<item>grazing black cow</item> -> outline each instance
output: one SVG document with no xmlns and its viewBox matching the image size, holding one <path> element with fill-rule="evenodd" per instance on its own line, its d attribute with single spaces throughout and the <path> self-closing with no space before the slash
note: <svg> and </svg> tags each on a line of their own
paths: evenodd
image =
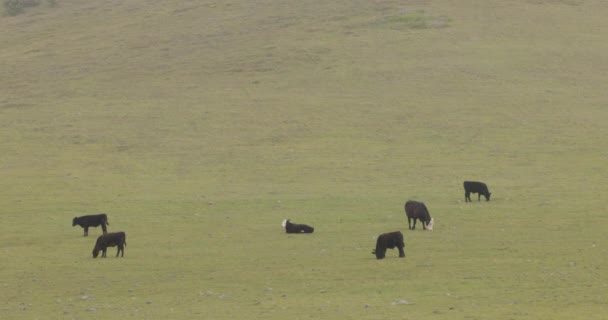
<svg viewBox="0 0 608 320">
<path fill-rule="evenodd" d="M 490 200 L 491 193 L 490 193 L 486 184 L 482 182 L 472 181 L 464 181 L 465 197 L 465 202 L 471 202 L 470 195 L 472 193 L 478 193 L 478 201 L 480 201 L 481 194 L 485 197 L 486 201 Z"/>
<path fill-rule="evenodd" d="M 314 232 L 314 228 L 305 224 L 295 224 L 290 222 L 290 219 L 285 219 L 282 223 L 282 225 L 285 229 L 286 233 L 312 233 Z"/>
<path fill-rule="evenodd" d="M 109 233 L 99 236 L 92 252 L 94 259 L 98 256 L 100 249 L 102 252 L 102 258 L 106 258 L 106 253 L 107 247 L 112 247 L 117 246 L 117 253 L 116 258 L 121 253 L 121 257 L 124 257 L 124 246 L 126 246 L 126 236 L 125 232 L 116 232 L 114 233 Z"/>
<path fill-rule="evenodd" d="M 387 249 L 393 249 L 397 247 L 399 251 L 399 257 L 401 258 L 405 257 L 404 246 L 404 239 L 403 234 L 399 231 L 393 231 L 395 232 L 386 233 L 379 235 L 376 242 L 376 249 L 372 250 L 372 254 L 375 254 L 377 259 L 384 259 L 385 255 Z"/>
<path fill-rule="evenodd" d="M 433 220 L 431 217 L 425 204 L 421 202 L 409 200 L 404 204 L 406 215 L 408 219 L 408 226 L 410 230 L 415 230 L 416 223 L 417 219 L 420 219 L 424 230 L 433 230 Z M 413 224 L 411 223 L 413 219 Z"/>
<path fill-rule="evenodd" d="M 78 217 L 73 218 L 73 226 L 79 225 L 84 228 L 84 237 L 88 236 L 88 227 L 96 227 L 101 225 L 103 234 L 107 233 L 106 225 L 109 225 L 108 221 L 106 214 L 99 214 L 95 215 L 89 215 Z"/>
</svg>

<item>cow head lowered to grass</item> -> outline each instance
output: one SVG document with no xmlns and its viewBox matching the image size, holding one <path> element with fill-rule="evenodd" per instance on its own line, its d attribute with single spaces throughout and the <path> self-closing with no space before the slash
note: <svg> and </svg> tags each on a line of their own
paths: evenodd
<svg viewBox="0 0 608 320">
<path fill-rule="evenodd" d="M 92 252 L 93 258 L 97 257 L 100 251 L 102 251 L 102 258 L 106 258 L 106 252 L 108 247 L 112 247 L 117 246 L 117 253 L 116 257 L 118 257 L 120 253 L 122 253 L 121 257 L 124 257 L 124 246 L 126 246 L 126 234 L 123 232 L 116 232 L 114 233 L 109 233 L 99 236 Z"/>
<path fill-rule="evenodd" d="M 308 225 L 304 224 L 295 224 L 290 222 L 290 219 L 286 219 L 282 222 L 282 226 L 285 228 L 286 233 L 312 233 L 314 232 L 314 228 Z"/>
<path fill-rule="evenodd" d="M 414 230 L 416 226 L 416 221 L 420 220 L 422 224 L 424 230 L 428 230 L 432 231 L 433 229 L 434 220 L 431 217 L 426 206 L 423 202 L 408 200 L 404 205 L 407 218 L 408 218 L 408 226 L 410 230 Z"/>
<path fill-rule="evenodd" d="M 401 258 L 405 257 L 404 246 L 404 239 L 403 234 L 399 231 L 395 231 L 393 232 L 385 233 L 378 236 L 376 243 L 376 248 L 371 253 L 377 256 L 375 257 L 379 260 L 384 258 L 387 249 L 391 249 L 398 248 L 399 252 L 399 257 Z"/>
<path fill-rule="evenodd" d="M 490 201 L 491 193 L 490 193 L 486 184 L 482 182 L 476 181 L 464 181 L 463 186 L 465 190 L 465 202 L 471 202 L 470 194 L 473 193 L 477 193 L 478 195 L 478 201 L 480 201 L 480 197 L 483 195 L 485 197 L 486 201 Z"/>
</svg>

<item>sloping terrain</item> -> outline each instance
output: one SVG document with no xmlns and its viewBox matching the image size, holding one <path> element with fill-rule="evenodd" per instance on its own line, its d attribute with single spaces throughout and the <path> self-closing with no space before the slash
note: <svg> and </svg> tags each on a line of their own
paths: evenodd
<svg viewBox="0 0 608 320">
<path fill-rule="evenodd" d="M 193 1 L 109 1 L 57 0 L 54 6 L 43 3 L 14 16 L 0 16 L 0 166 L 0 319 L 109 317 L 144 318 L 280 319 L 289 314 L 296 318 L 377 319 L 601 319 L 605 313 L 606 209 L 608 97 L 604 86 L 608 79 L 608 5 L 601 1 L 554 0 L 464 1 Z M 125 257 L 90 258 L 99 229 L 90 230 L 88 238 L 69 224 L 74 216 L 106 211 L 110 230 L 127 232 Z M 424 200 L 436 221 L 434 232 L 409 231 L 402 206 L 407 199 Z M 371 253 L 377 234 L 401 229 L 406 239 L 406 259 L 389 250 L 386 260 L 376 261 Z M 491 202 L 464 203 L 463 180 L 485 180 L 493 194 Z M 315 226 L 314 235 L 286 236 L 279 225 L 284 218 Z"/>
</svg>

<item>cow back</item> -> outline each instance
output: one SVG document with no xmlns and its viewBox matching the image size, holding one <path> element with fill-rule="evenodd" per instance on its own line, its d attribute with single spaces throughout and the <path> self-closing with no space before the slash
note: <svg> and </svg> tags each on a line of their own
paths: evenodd
<svg viewBox="0 0 608 320">
<path fill-rule="evenodd" d="M 416 218 L 421 220 L 422 221 L 430 222 L 430 215 L 426 206 L 424 203 L 412 200 L 408 200 L 405 204 L 405 208 L 406 214 L 408 218 Z"/>
<path fill-rule="evenodd" d="M 110 233 L 104 234 L 99 236 L 96 243 L 96 247 L 102 248 L 110 246 L 114 246 L 119 245 L 126 244 L 126 234 L 123 232 L 113 232 L 115 233 Z"/>
<path fill-rule="evenodd" d="M 98 214 L 94 215 L 87 215 L 73 218 L 73 226 L 78 225 L 82 226 L 83 227 L 93 226 L 95 227 L 101 225 L 108 225 L 107 216 L 106 214 Z"/>
<path fill-rule="evenodd" d="M 463 185 L 465 190 L 466 191 L 474 193 L 480 193 L 485 194 L 489 193 L 487 186 L 485 183 L 477 181 L 464 181 Z"/>
</svg>

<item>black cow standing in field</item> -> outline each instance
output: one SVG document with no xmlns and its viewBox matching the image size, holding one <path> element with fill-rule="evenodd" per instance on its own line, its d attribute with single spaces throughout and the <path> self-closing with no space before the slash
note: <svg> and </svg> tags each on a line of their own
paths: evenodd
<svg viewBox="0 0 608 320">
<path fill-rule="evenodd" d="M 418 218 L 421 222 L 424 230 L 433 230 L 433 220 L 431 217 L 425 204 L 421 202 L 409 200 L 404 204 L 406 215 L 408 219 L 408 226 L 410 230 L 415 230 L 416 222 Z M 413 224 L 411 223 L 413 219 Z"/>
<path fill-rule="evenodd" d="M 290 222 L 290 219 L 285 219 L 282 223 L 282 225 L 285 229 L 286 233 L 312 233 L 314 232 L 314 228 L 305 224 L 295 224 Z"/>
<path fill-rule="evenodd" d="M 397 247 L 399 251 L 399 257 L 401 258 L 405 257 L 404 246 L 404 239 L 403 234 L 399 231 L 393 231 L 395 232 L 386 233 L 379 235 L 376 242 L 376 249 L 372 250 L 372 254 L 375 254 L 377 259 L 384 259 L 385 255 L 387 249 L 393 249 Z"/>
<path fill-rule="evenodd" d="M 126 246 L 126 236 L 125 232 L 116 232 L 114 233 L 109 233 L 99 236 L 92 252 L 94 258 L 98 257 L 99 251 L 102 251 L 102 258 L 105 258 L 106 256 L 107 247 L 112 247 L 117 246 L 117 258 L 121 252 L 121 257 L 124 257 L 124 246 Z"/>
<path fill-rule="evenodd" d="M 471 202 L 470 195 L 472 193 L 478 193 L 478 201 L 480 201 L 481 194 L 485 197 L 486 201 L 490 200 L 491 193 L 490 193 L 486 184 L 482 182 L 472 181 L 464 181 L 465 197 L 465 202 Z"/>
<path fill-rule="evenodd" d="M 102 226 L 103 234 L 107 233 L 106 225 L 109 225 L 108 220 L 106 214 L 99 214 L 95 215 L 89 215 L 78 217 L 73 218 L 73 226 L 79 225 L 84 228 L 84 237 L 88 236 L 88 227 L 96 227 L 100 225 Z"/>
</svg>

